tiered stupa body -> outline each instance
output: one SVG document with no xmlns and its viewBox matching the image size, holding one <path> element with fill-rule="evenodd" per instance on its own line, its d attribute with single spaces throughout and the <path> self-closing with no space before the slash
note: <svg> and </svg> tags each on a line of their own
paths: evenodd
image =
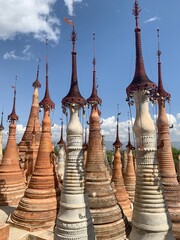
<svg viewBox="0 0 180 240">
<path fill-rule="evenodd" d="M 3 154 L 3 145 L 2 147 L 3 139 L 3 132 L 4 128 L 3 123 L 3 111 L 2 114 L 1 118 L 0 131 L 0 165 L 2 160 Z"/>
<path fill-rule="evenodd" d="M 123 150 L 123 156 L 122 165 L 122 169 L 123 177 L 124 177 L 126 173 L 127 163 L 128 159 L 127 152 L 126 150 Z"/>
<path fill-rule="evenodd" d="M 57 167 L 58 175 L 60 179 L 60 181 L 63 181 L 64 175 L 64 169 L 66 158 L 66 145 L 63 139 L 63 120 L 61 123 L 61 135 L 60 140 L 57 144 L 59 145 L 58 162 L 57 165 L 58 165 Z"/>
<path fill-rule="evenodd" d="M 119 138 L 119 133 L 118 116 L 117 119 L 117 129 L 116 140 L 113 144 L 113 145 L 115 148 L 114 158 L 113 167 L 112 183 L 114 183 L 115 191 L 115 195 L 119 204 L 120 204 L 123 210 L 123 211 L 128 218 L 130 220 L 132 216 L 132 212 L 131 203 L 129 199 L 129 196 L 126 190 L 123 177 L 122 174 L 122 165 L 121 158 L 120 149 L 122 145 Z"/>
<path fill-rule="evenodd" d="M 83 131 L 82 126 L 79 119 L 79 112 L 80 108 L 84 108 L 86 104 L 85 99 L 81 95 L 79 91 L 78 85 L 76 63 L 76 51 L 75 49 L 76 33 L 73 26 L 72 34 L 71 36 L 73 45 L 72 58 L 72 71 L 71 84 L 69 92 L 62 100 L 62 104 L 64 109 L 69 108 L 70 114 L 70 119 L 69 123 L 67 127 L 67 146 L 65 167 L 63 183 L 61 194 L 60 209 L 56 225 L 55 234 L 55 239 L 58 240 L 80 239 L 85 240 L 95 240 L 94 228 L 89 208 L 88 196 L 86 191 L 85 182 L 85 177 L 83 155 Z"/>
<path fill-rule="evenodd" d="M 90 97 L 87 101 L 91 105 L 90 124 L 89 134 L 88 149 L 86 167 L 86 183 L 90 204 L 90 208 L 92 216 L 94 220 L 95 233 L 97 240 L 118 240 L 126 238 L 130 231 L 130 227 L 126 217 L 118 204 L 109 180 L 109 175 L 107 169 L 105 165 L 102 146 L 101 141 L 99 111 L 98 106 L 102 101 L 97 95 L 96 81 L 95 74 L 95 60 L 94 58 L 93 85 L 92 93 Z"/>
<path fill-rule="evenodd" d="M 109 163 L 107 157 L 107 151 L 105 143 L 105 135 L 102 135 L 102 141 L 101 142 L 103 151 L 104 161 L 107 168 L 107 169 L 109 176 L 110 181 L 111 181 L 112 175 L 112 171 Z"/>
<path fill-rule="evenodd" d="M 132 150 L 136 149 L 135 148 L 131 143 L 130 136 L 130 129 L 128 126 L 128 143 L 126 147 L 128 148 L 128 155 L 127 166 L 126 173 L 124 179 L 125 184 L 127 192 L 128 192 L 131 202 L 134 202 L 135 186 L 136 181 L 136 177 L 135 173 L 133 157 Z"/>
<path fill-rule="evenodd" d="M 33 95 L 31 108 L 28 121 L 27 124 L 26 129 L 24 133 L 21 141 L 18 145 L 19 151 L 19 157 L 22 162 L 27 161 L 28 161 L 27 156 L 26 157 L 27 150 L 30 145 L 32 141 L 33 134 L 32 133 L 34 129 L 34 123 L 35 125 L 35 135 L 36 143 L 39 143 L 40 139 L 40 130 L 39 111 L 39 99 L 38 88 L 42 87 L 38 79 L 39 77 L 39 66 L 38 64 L 37 76 L 35 82 L 31 85 L 34 87 L 34 91 Z M 29 158 L 32 158 L 32 156 L 28 155 Z M 37 154 L 36 148 L 35 150 L 36 154 Z M 32 153 L 34 156 L 33 152 Z M 28 169 L 27 170 L 28 172 Z"/>
<path fill-rule="evenodd" d="M 19 165 L 19 160 L 18 151 L 16 143 L 16 122 L 18 119 L 18 117 L 15 110 L 16 94 L 16 89 L 14 89 L 14 97 L 13 108 L 11 113 L 8 117 L 9 122 L 10 121 L 8 138 L 6 146 L 4 155 L 2 159 L 2 162 L 0 166 L 0 205 L 8 205 L 10 206 L 17 205 L 21 197 L 23 196 L 25 188 L 25 184 L 23 175 Z"/>
<path fill-rule="evenodd" d="M 177 169 L 177 179 L 180 184 L 180 153 L 178 156 Z"/>
<path fill-rule="evenodd" d="M 135 38 L 136 36 L 136 64 L 135 75 L 133 80 L 126 90 L 129 99 L 134 98 L 136 106 L 136 117 L 134 125 L 134 130 L 136 142 L 137 162 L 136 183 L 134 204 L 132 220 L 132 230 L 129 237 L 130 240 L 145 240 L 149 239 L 164 240 L 169 240 L 174 239 L 172 232 L 172 225 L 166 204 L 161 180 L 158 167 L 158 163 L 156 153 L 155 128 L 149 112 L 149 99 L 152 95 L 153 91 L 156 87 L 155 83 L 149 80 L 145 72 L 141 48 L 140 29 L 138 25 L 139 8 L 137 0 L 135 0 L 134 8 L 133 12 L 136 19 Z"/>
<path fill-rule="evenodd" d="M 169 132 L 169 126 L 167 117 L 165 104 L 166 100 L 170 100 L 170 94 L 165 91 L 163 85 L 162 81 L 161 68 L 161 63 L 160 58 L 161 52 L 158 48 L 158 87 L 157 92 L 158 108 L 159 112 L 157 120 L 158 136 L 158 146 L 159 146 L 157 151 L 158 155 L 158 160 L 160 173 L 162 178 L 162 180 L 166 201 L 173 225 L 173 232 L 176 239 L 180 239 L 180 187 L 178 182 L 172 153 L 170 137 Z M 158 37 L 159 35 L 159 29 L 158 31 Z"/>
<path fill-rule="evenodd" d="M 55 169 L 55 164 L 52 160 L 52 153 L 53 149 L 52 147 L 51 130 L 50 109 L 53 109 L 55 106 L 50 97 L 48 86 L 48 66 L 46 62 L 46 86 L 45 95 L 42 101 L 39 103 L 40 107 L 44 109 L 44 115 L 42 123 L 42 130 L 37 158 L 34 171 L 30 180 L 28 187 L 25 191 L 24 195 L 21 199 L 17 208 L 10 216 L 10 223 L 17 227 L 27 229 L 30 231 L 34 231 L 40 229 L 45 229 L 55 225 L 55 223 L 59 206 L 60 190 Z"/>
</svg>

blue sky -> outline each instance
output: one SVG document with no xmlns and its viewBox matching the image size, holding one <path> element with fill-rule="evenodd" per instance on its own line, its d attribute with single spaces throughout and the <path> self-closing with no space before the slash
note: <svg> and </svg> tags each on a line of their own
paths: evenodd
<svg viewBox="0 0 180 240">
<path fill-rule="evenodd" d="M 72 0 L 0 0 L 0 79 L 1 83 L 0 108 L 4 110 L 4 124 L 7 132 L 8 126 L 6 120 L 12 109 L 13 91 L 11 87 L 14 83 L 16 74 L 18 76 L 17 85 L 17 102 L 16 111 L 19 116 L 17 131 L 19 139 L 26 125 L 32 100 L 33 89 L 32 84 L 36 77 L 37 59 L 41 58 L 39 79 L 42 85 L 39 91 L 40 100 L 44 97 L 45 75 L 45 38 L 49 39 L 48 53 L 49 69 L 49 85 L 51 97 L 56 106 L 52 119 L 53 124 L 52 133 L 55 140 L 59 138 L 60 131 L 59 129 L 61 113 L 61 100 L 67 93 L 69 89 L 71 76 L 71 53 L 72 45 L 70 39 L 71 27 L 63 21 L 64 17 L 71 19 L 72 10 L 71 6 Z M 75 27 L 78 39 L 76 45 L 78 78 L 80 91 L 84 98 L 88 98 L 91 94 L 92 84 L 93 32 L 96 32 L 96 59 L 97 79 L 99 95 L 102 99 L 103 103 L 100 109 L 102 113 L 101 117 L 103 120 L 102 133 L 106 135 L 107 140 L 114 140 L 115 134 L 115 117 L 117 110 L 117 104 L 119 104 L 120 118 L 120 138 L 124 141 L 127 137 L 128 106 L 126 100 L 126 88 L 133 78 L 135 63 L 135 41 L 134 34 L 135 20 L 132 14 L 134 0 L 90 0 L 79 0 L 74 2 L 75 22 Z M 180 84 L 178 79 L 180 74 L 179 68 L 180 60 L 180 30 L 179 26 L 180 18 L 179 12 L 180 6 L 179 0 L 170 1 L 156 0 L 139 1 L 141 9 L 139 22 L 141 29 L 141 34 L 143 54 L 146 71 L 149 78 L 157 84 L 157 38 L 156 29 L 160 27 L 160 41 L 163 83 L 166 90 L 172 94 L 171 108 L 167 103 L 167 113 L 173 115 L 169 118 L 174 124 L 171 134 L 172 139 L 178 141 L 180 137 L 180 111 L 179 107 L 180 97 L 179 90 Z M 150 105 L 150 111 L 153 116 L 156 112 Z M 131 110 L 135 118 L 135 106 Z M 87 118 L 89 115 L 89 110 L 87 110 Z"/>
</svg>

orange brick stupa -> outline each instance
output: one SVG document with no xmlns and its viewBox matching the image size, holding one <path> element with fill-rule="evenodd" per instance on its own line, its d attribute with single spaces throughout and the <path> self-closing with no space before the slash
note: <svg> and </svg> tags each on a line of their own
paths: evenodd
<svg viewBox="0 0 180 240">
<path fill-rule="evenodd" d="M 35 136 L 36 144 L 38 143 L 39 145 L 40 137 L 40 130 L 39 111 L 39 97 L 38 88 L 42 87 L 39 81 L 39 66 L 38 64 L 37 75 L 35 82 L 31 85 L 34 87 L 34 91 L 33 95 L 31 108 L 28 121 L 27 124 L 26 129 L 23 135 L 22 139 L 18 145 L 19 151 L 19 157 L 21 162 L 24 163 L 26 160 L 27 162 L 29 158 L 35 157 L 36 159 L 37 154 L 36 147 L 35 149 L 35 153 L 32 152 L 34 151 L 28 153 L 28 156 L 26 155 L 28 147 L 30 146 L 32 141 L 33 136 L 34 137 L 32 133 L 34 131 Z M 32 150 L 32 146 L 31 146 L 31 150 Z M 36 152 L 36 156 L 34 156 L 35 154 Z M 29 171 L 28 168 L 27 171 Z"/>
<path fill-rule="evenodd" d="M 99 118 L 100 112 L 97 105 L 102 103 L 102 100 L 98 97 L 97 92 L 96 81 L 95 72 L 96 74 L 95 65 L 95 57 L 93 63 L 93 85 L 92 92 L 91 96 L 87 99 L 87 103 L 91 105 L 90 124 L 89 134 L 88 149 L 86 167 L 86 184 L 89 198 L 90 206 L 91 213 L 94 220 L 94 224 L 96 237 L 97 240 L 118 240 L 126 238 L 130 231 L 130 227 L 126 217 L 118 204 L 109 180 L 109 175 L 104 160 L 103 151 L 101 142 L 100 125 L 100 120 Z"/>
<path fill-rule="evenodd" d="M 172 153 L 170 137 L 169 132 L 169 126 L 167 117 L 166 112 L 166 101 L 170 101 L 170 94 L 165 91 L 163 86 L 161 70 L 161 63 L 160 58 L 161 52 L 158 45 L 158 90 L 157 88 L 156 98 L 158 102 L 158 108 L 159 112 L 157 120 L 158 136 L 158 151 L 157 149 L 159 167 L 162 179 L 163 186 L 167 204 L 170 215 L 173 225 L 173 232 L 176 239 L 180 239 L 180 187 L 178 182 Z M 159 29 L 158 31 L 158 38 L 159 36 Z"/>
<path fill-rule="evenodd" d="M 130 128 L 128 125 L 128 144 L 126 146 L 128 149 L 128 155 L 127 166 L 126 173 L 124 179 L 125 184 L 127 192 L 128 192 L 129 196 L 130 199 L 133 204 L 134 200 L 135 190 L 136 177 L 135 173 L 133 157 L 132 150 L 136 149 L 135 148 L 131 143 L 130 136 Z"/>
<path fill-rule="evenodd" d="M 124 184 L 124 180 L 122 174 L 122 167 L 121 158 L 120 149 L 122 145 L 119 138 L 119 119 L 117 115 L 117 125 L 116 140 L 113 144 L 113 145 L 115 148 L 114 158 L 113 167 L 112 183 L 114 183 L 115 191 L 115 195 L 119 204 L 120 204 L 123 210 L 123 211 L 128 218 L 130 220 L 132 216 L 131 202 L 130 202 L 128 193 L 127 192 Z"/>
<path fill-rule="evenodd" d="M 38 153 L 35 168 L 29 183 L 28 187 L 25 191 L 24 195 L 21 199 L 17 208 L 10 216 L 10 222 L 17 227 L 26 229 L 31 231 L 48 228 L 55 225 L 55 223 L 59 206 L 60 189 L 58 183 L 57 176 L 55 170 L 55 163 L 53 162 L 52 155 L 53 147 L 52 149 L 51 128 L 50 113 L 50 109 L 53 109 L 55 106 L 50 97 L 48 85 L 48 65 L 46 62 L 46 87 L 45 94 L 43 100 L 39 103 L 40 107 L 44 109 L 44 115 L 42 123 L 42 131 Z"/>
<path fill-rule="evenodd" d="M 5 205 L 14 206 L 12 205 L 17 205 L 21 197 L 23 196 L 25 188 L 25 184 L 23 175 L 19 165 L 19 160 L 18 151 L 16 143 L 16 122 L 18 119 L 18 117 L 15 110 L 16 100 L 16 90 L 14 87 L 14 98 L 12 111 L 11 113 L 8 117 L 9 123 L 10 121 L 8 138 L 7 142 L 4 155 L 2 159 L 2 162 L 0 166 L 0 206 Z"/>
</svg>

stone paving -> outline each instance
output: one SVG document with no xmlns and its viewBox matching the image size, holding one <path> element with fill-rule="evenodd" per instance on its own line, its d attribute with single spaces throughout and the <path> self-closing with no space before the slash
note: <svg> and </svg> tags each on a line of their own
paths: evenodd
<svg viewBox="0 0 180 240">
<path fill-rule="evenodd" d="M 16 228 L 10 225 L 10 232 L 9 239 L 7 240 L 53 240 L 54 237 L 53 228 L 48 229 L 46 230 L 31 232 L 27 231 L 22 229 Z M 0 223 L 5 223 L 7 220 L 10 214 L 15 208 L 16 207 L 2 206 L 0 208 Z"/>
</svg>

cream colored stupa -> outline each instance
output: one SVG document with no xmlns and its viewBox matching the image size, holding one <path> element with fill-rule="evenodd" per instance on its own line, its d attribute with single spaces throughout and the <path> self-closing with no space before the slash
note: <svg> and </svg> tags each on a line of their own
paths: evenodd
<svg viewBox="0 0 180 240">
<path fill-rule="evenodd" d="M 129 237 L 130 240 L 147 240 L 151 239 L 156 240 L 168 240 L 175 239 L 172 232 L 172 225 L 169 213 L 166 204 L 161 180 L 158 167 L 156 142 L 155 135 L 155 127 L 149 112 L 149 100 L 153 95 L 157 85 L 154 82 L 150 81 L 146 74 L 143 61 L 140 34 L 140 28 L 138 24 L 138 20 L 140 9 L 137 0 L 135 0 L 133 12 L 136 20 L 135 36 L 136 40 L 136 65 L 134 78 L 126 90 L 127 94 L 127 100 L 132 101 L 134 98 L 136 107 L 136 116 L 134 124 L 134 130 L 136 143 L 137 165 L 136 179 L 135 196 L 133 208 L 132 225 L 132 230 Z"/>
<path fill-rule="evenodd" d="M 63 109 L 66 110 L 67 107 L 70 112 L 70 119 L 66 130 L 67 136 L 67 147 L 65 167 L 62 190 L 61 192 L 60 209 L 57 220 L 55 231 L 55 240 L 68 240 L 72 239 L 76 240 L 80 239 L 85 240 L 95 240 L 93 221 L 90 213 L 89 206 L 88 196 L 86 191 L 85 182 L 84 162 L 83 155 L 83 131 L 81 123 L 80 124 L 79 113 L 80 109 L 84 108 L 86 104 L 86 100 L 82 97 L 79 91 L 77 78 L 76 57 L 75 43 L 77 38 L 75 30 L 73 25 L 71 37 L 73 46 L 72 55 L 72 71 L 71 84 L 70 89 L 68 93 L 62 100 Z"/>
</svg>

